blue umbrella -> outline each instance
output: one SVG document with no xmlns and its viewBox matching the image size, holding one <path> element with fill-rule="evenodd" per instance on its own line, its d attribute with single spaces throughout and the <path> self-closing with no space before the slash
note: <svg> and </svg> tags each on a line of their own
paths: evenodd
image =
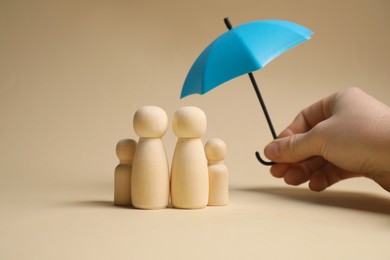
<svg viewBox="0 0 390 260">
<path fill-rule="evenodd" d="M 228 18 L 224 19 L 226 25 L 229 30 L 217 38 L 201 53 L 192 66 L 185 80 L 181 94 L 181 99 L 192 94 L 204 94 L 225 82 L 242 75 L 248 74 L 263 110 L 273 138 L 277 138 L 273 125 L 255 79 L 252 72 L 262 68 L 275 58 L 289 49 L 309 39 L 313 32 L 302 26 L 288 21 L 278 20 L 264 20 L 251 22 L 243 24 L 233 29 Z M 257 158 L 263 165 L 271 165 L 275 162 L 268 162 L 263 160 L 258 152 L 255 153 Z"/>
</svg>

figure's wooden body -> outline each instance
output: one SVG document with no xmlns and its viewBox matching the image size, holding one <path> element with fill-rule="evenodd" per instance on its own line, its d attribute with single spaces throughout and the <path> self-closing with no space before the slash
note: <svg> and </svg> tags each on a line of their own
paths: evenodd
<svg viewBox="0 0 390 260">
<path fill-rule="evenodd" d="M 208 191 L 209 181 L 208 176 L 207 161 L 202 143 L 200 138 L 206 130 L 207 124 L 206 117 L 203 111 L 196 107 L 188 107 L 181 107 L 174 115 L 172 122 L 174 131 L 178 139 L 175 149 L 172 163 L 171 178 L 171 188 L 172 204 L 174 208 L 193 209 L 203 208 L 208 205 Z"/>
<path fill-rule="evenodd" d="M 131 139 L 123 139 L 118 142 L 116 149 L 116 154 L 120 161 L 119 165 L 115 168 L 114 179 L 114 204 L 122 206 L 131 206 L 131 186 L 132 168 L 132 164 L 137 142 Z"/>
<path fill-rule="evenodd" d="M 228 169 L 224 163 L 227 148 L 225 143 L 221 139 L 213 138 L 208 141 L 205 146 L 205 151 L 208 161 L 209 187 L 209 191 L 208 206 L 221 206 L 229 204 Z"/>
<path fill-rule="evenodd" d="M 146 209 L 154 209 L 167 208 L 169 201 L 169 166 L 165 148 L 161 137 L 167 132 L 168 118 L 164 110 L 158 107 L 152 106 L 146 106 L 139 109 L 134 116 L 134 129 L 138 136 L 140 137 L 133 162 L 133 168 L 131 185 L 132 203 L 135 208 Z"/>
</svg>

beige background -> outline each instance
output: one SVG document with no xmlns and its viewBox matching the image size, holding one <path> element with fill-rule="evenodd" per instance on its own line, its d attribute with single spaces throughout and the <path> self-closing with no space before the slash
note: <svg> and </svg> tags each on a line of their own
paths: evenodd
<svg viewBox="0 0 390 260">
<path fill-rule="evenodd" d="M 359 86 L 385 103 L 390 104 L 390 0 L 307 1 L 274 1 L 205 1 L 34 1 L 0 0 L 0 259 L 306 259 L 390 259 L 390 195 L 368 179 L 347 180 L 320 194 L 307 191 L 307 186 L 289 187 L 268 173 L 268 168 L 260 165 L 253 155 L 256 150 L 260 151 L 272 139 L 248 77 L 237 78 L 203 96 L 195 95 L 179 100 L 180 90 L 187 72 L 199 53 L 216 37 L 226 30 L 222 20 L 227 15 L 234 25 L 261 19 L 285 19 L 304 25 L 315 32 L 313 39 L 282 55 L 262 70 L 255 73 L 277 131 L 281 131 L 302 108 L 325 96 L 348 86 Z M 203 140 L 213 137 L 224 138 L 230 150 L 226 162 L 230 170 L 231 205 L 191 211 L 170 209 L 155 211 L 143 211 L 112 207 L 113 171 L 117 161 L 114 151 L 116 142 L 122 138 L 137 138 L 132 128 L 132 118 L 136 109 L 144 105 L 158 105 L 165 109 L 171 119 L 175 110 L 183 105 L 194 105 L 204 109 L 208 118 L 208 130 Z M 170 130 L 164 138 L 168 157 L 172 157 L 176 139 Z"/>
</svg>

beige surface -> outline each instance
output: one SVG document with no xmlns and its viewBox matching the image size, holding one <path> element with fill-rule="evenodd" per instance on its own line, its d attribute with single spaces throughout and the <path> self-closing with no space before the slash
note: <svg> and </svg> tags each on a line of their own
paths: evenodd
<svg viewBox="0 0 390 260">
<path fill-rule="evenodd" d="M 306 186 L 291 188 L 269 175 L 267 168 L 259 165 L 254 156 L 255 150 L 261 150 L 271 138 L 250 83 L 246 77 L 238 78 L 203 96 L 191 96 L 179 101 L 180 89 L 189 68 L 202 49 L 214 38 L 226 30 L 222 20 L 227 15 L 234 25 L 257 19 L 287 19 L 301 24 L 315 31 L 313 39 L 288 52 L 255 74 L 261 86 L 277 131 L 281 131 L 303 107 L 339 89 L 353 85 L 358 86 L 390 105 L 389 78 L 390 58 L 390 1 L 354 1 L 248 1 L 34 1 L 0 0 L 0 259 L 212 259 L 339 259 L 390 259 L 390 195 L 368 180 L 360 179 L 345 181 L 320 194 L 309 192 Z M 170 121 L 175 110 L 182 105 L 201 106 L 208 118 L 208 130 L 203 141 L 216 136 L 228 144 L 227 164 L 230 172 L 231 204 L 226 207 L 216 207 L 190 211 L 169 209 L 156 211 L 144 211 L 113 207 L 113 173 L 116 165 L 115 146 L 120 138 L 137 138 L 131 126 L 134 110 L 144 105 L 159 105 L 167 111 Z M 171 129 L 163 139 L 171 159 L 176 139 Z"/>
</svg>

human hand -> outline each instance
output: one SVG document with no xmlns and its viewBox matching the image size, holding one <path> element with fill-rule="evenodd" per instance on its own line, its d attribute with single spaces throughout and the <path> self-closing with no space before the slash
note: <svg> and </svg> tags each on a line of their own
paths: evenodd
<svg viewBox="0 0 390 260">
<path fill-rule="evenodd" d="M 353 177 L 367 177 L 372 179 L 388 191 L 390 191 L 390 108 L 367 94 L 358 88 L 348 88 L 323 99 L 303 110 L 287 128 L 280 134 L 278 138 L 265 147 L 264 153 L 266 157 L 278 163 L 269 169 L 274 177 L 283 178 L 288 185 L 299 185 L 308 181 L 310 189 L 314 191 L 321 191 L 341 180 Z"/>
</svg>

